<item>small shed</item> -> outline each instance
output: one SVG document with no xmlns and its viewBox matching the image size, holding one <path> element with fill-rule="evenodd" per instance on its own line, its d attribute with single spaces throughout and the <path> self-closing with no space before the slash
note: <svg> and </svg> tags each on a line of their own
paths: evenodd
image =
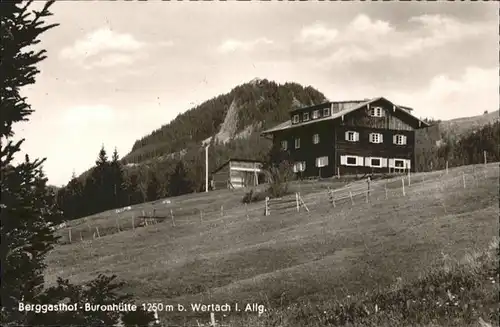
<svg viewBox="0 0 500 327">
<path fill-rule="evenodd" d="M 215 170 L 212 173 L 212 188 L 216 190 L 229 188 L 231 189 L 255 186 L 266 182 L 266 175 L 262 167 L 262 162 L 255 160 L 231 158 Z"/>
</svg>

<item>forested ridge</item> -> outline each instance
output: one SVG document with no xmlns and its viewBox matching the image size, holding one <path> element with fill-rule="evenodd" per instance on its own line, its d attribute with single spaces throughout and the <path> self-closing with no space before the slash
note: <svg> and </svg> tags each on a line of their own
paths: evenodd
<svg viewBox="0 0 500 327">
<path fill-rule="evenodd" d="M 135 142 L 130 153 L 125 156 L 123 161 L 127 163 L 139 163 L 146 160 L 168 155 L 190 148 L 200 146 L 201 142 L 217 134 L 233 101 L 238 108 L 236 133 L 241 132 L 248 126 L 254 126 L 260 128 L 266 128 L 286 120 L 290 109 L 297 106 L 306 106 L 323 103 L 328 100 L 323 94 L 312 87 L 304 87 L 296 83 L 278 84 L 272 81 L 255 79 L 251 82 L 237 86 L 228 93 L 209 100 L 177 116 L 174 120 Z"/>
</svg>

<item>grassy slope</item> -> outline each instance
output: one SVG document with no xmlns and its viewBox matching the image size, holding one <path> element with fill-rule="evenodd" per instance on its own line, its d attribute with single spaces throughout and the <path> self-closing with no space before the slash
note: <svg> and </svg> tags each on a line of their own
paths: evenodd
<svg viewBox="0 0 500 327">
<path fill-rule="evenodd" d="M 48 257 L 48 282 L 53 281 L 56 275 L 83 283 L 101 272 L 118 274 L 127 283 L 126 290 L 132 292 L 139 301 L 170 303 L 174 304 L 201 301 L 205 303 L 265 302 L 267 308 L 280 306 L 302 300 L 322 301 L 343 298 L 347 295 L 371 291 L 392 284 L 398 276 L 411 281 L 438 265 L 443 252 L 453 258 L 461 258 L 467 250 L 485 247 L 498 232 L 498 163 L 488 165 L 486 177 L 482 172 L 483 166 L 475 168 L 477 184 L 472 176 L 472 166 L 451 169 L 448 175 L 438 172 L 413 175 L 411 186 L 406 188 L 406 197 L 402 197 L 399 178 L 389 182 L 388 201 L 380 182 L 374 181 L 373 187 L 380 187 L 372 196 L 371 203 L 365 203 L 364 195 L 356 196 L 354 208 L 348 199 L 337 201 L 337 208 L 332 208 L 324 194 L 324 188 L 310 183 L 301 186 L 301 191 L 312 212 L 296 213 L 290 211 L 263 216 L 262 204 L 248 205 L 249 219 L 245 218 L 245 208 L 238 203 L 243 193 L 224 191 L 191 195 L 171 200 L 175 212 L 179 212 L 176 228 L 166 223 L 109 235 L 93 241 L 76 242 L 58 247 Z M 115 224 L 116 213 L 105 213 L 87 219 L 92 226 L 108 226 L 110 232 Z M 162 319 L 182 321 L 191 314 L 173 312 L 159 314 Z M 169 212 L 168 207 L 160 202 L 154 206 L 165 215 Z M 86 230 L 85 220 L 79 220 L 72 230 Z M 201 224 L 197 208 L 202 208 L 208 213 Z M 464 190 L 461 175 L 463 171 L 467 171 L 466 182 L 470 187 Z M 219 210 L 222 203 L 226 209 L 222 219 Z"/>
</svg>

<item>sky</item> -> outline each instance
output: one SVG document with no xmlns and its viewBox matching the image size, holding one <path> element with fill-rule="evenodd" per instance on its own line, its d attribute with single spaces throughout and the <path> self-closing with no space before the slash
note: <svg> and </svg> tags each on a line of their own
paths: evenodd
<svg viewBox="0 0 500 327">
<path fill-rule="evenodd" d="M 134 141 L 157 129 L 188 109 L 254 78 L 264 78 L 281 83 L 289 81 L 312 86 L 325 94 L 329 100 L 351 100 L 383 96 L 396 103 L 412 107 L 416 116 L 448 119 L 481 114 L 486 110 L 493 111 L 499 109 L 498 10 L 496 2 L 442 2 L 438 3 L 414 2 L 164 2 L 61 1 L 54 4 L 49 22 L 61 25 L 42 34 L 40 46 L 47 50 L 48 58 L 39 64 L 40 73 L 35 84 L 24 88 L 22 92 L 35 111 L 28 122 L 15 125 L 15 139 L 26 138 L 19 160 L 27 153 L 33 158 L 48 158 L 43 167 L 51 185 L 61 186 L 69 181 L 73 171 L 78 175 L 93 166 L 102 144 L 110 155 L 115 147 L 122 157 L 130 151 Z M 37 8 L 43 3 L 35 2 Z"/>
</svg>

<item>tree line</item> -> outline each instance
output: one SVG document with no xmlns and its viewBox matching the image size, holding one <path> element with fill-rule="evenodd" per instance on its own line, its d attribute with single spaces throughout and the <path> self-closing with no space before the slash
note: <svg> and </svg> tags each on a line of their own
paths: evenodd
<svg viewBox="0 0 500 327">
<path fill-rule="evenodd" d="M 193 146 L 187 150 L 183 156 L 154 160 L 140 164 L 122 164 L 115 149 L 109 161 L 104 146 L 99 152 L 95 167 L 79 178 L 74 176 L 68 184 L 57 192 L 57 203 L 64 213 L 65 219 L 71 220 L 107 210 L 189 193 L 205 191 L 205 153 L 203 148 Z M 483 154 L 487 151 L 488 161 L 499 161 L 498 148 L 499 144 L 499 122 L 487 125 L 461 136 L 450 133 L 443 134 L 439 128 L 439 121 L 427 120 L 432 125 L 428 128 L 417 131 L 416 158 L 416 170 L 421 172 L 445 168 L 447 161 L 449 167 L 470 164 L 482 163 L 484 159 Z M 234 139 L 227 143 L 213 142 L 209 149 L 209 172 L 214 170 L 230 158 L 248 158 L 268 162 L 270 157 L 274 157 L 273 161 L 284 161 L 275 157 L 272 150 L 272 144 L 269 140 L 262 138 L 257 132 L 244 139 Z"/>
</svg>

